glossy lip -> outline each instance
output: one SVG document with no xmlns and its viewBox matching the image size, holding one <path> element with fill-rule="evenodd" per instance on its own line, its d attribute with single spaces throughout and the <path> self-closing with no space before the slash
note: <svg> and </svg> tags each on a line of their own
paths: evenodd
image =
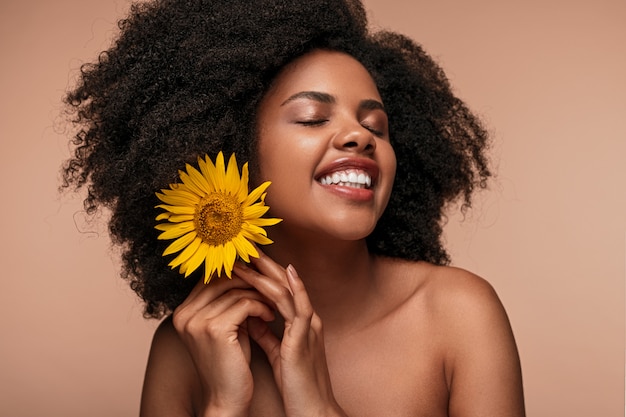
<svg viewBox="0 0 626 417">
<path fill-rule="evenodd" d="M 358 201 L 367 201 L 372 199 L 374 195 L 373 188 L 375 188 L 377 179 L 379 174 L 379 169 L 377 163 L 370 159 L 349 157 L 338 159 L 325 166 L 320 172 L 315 175 L 316 182 L 321 186 L 343 197 Z M 320 178 L 338 171 L 348 170 L 349 169 L 355 169 L 365 171 L 371 178 L 372 182 L 370 188 L 356 188 L 337 185 L 321 185 Z"/>
</svg>

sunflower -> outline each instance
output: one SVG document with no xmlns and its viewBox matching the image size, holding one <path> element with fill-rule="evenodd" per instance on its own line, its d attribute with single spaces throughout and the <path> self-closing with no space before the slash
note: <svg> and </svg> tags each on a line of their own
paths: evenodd
<svg viewBox="0 0 626 417">
<path fill-rule="evenodd" d="M 186 171 L 178 171 L 182 183 L 170 184 L 170 189 L 163 189 L 155 195 L 164 203 L 155 207 L 166 211 L 156 217 L 157 221 L 168 220 L 154 227 L 162 232 L 157 239 L 164 240 L 176 239 L 163 251 L 163 257 L 180 252 L 168 265 L 173 269 L 179 266 L 179 272 L 187 277 L 204 263 L 204 282 L 208 283 L 214 274 L 220 275 L 223 270 L 230 279 L 235 260 L 239 257 L 246 262 L 250 262 L 249 256 L 258 257 L 258 252 L 251 242 L 265 245 L 272 243 L 263 227 L 278 224 L 282 219 L 270 218 L 260 218 L 270 209 L 265 204 L 266 190 L 271 182 L 265 182 L 251 192 L 248 192 L 248 163 L 244 164 L 240 178 L 235 155 L 232 153 L 226 169 L 223 154 L 219 152 L 214 165 L 207 154 L 204 159 L 198 158 L 199 171 L 191 165 L 186 164 Z"/>
</svg>

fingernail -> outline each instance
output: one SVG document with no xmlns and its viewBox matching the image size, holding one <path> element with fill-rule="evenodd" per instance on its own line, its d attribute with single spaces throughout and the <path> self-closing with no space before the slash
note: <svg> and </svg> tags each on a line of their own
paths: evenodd
<svg viewBox="0 0 626 417">
<path fill-rule="evenodd" d="M 289 264 L 286 269 L 291 275 L 295 277 L 298 276 L 297 272 L 293 266 L 292 264 Z"/>
</svg>

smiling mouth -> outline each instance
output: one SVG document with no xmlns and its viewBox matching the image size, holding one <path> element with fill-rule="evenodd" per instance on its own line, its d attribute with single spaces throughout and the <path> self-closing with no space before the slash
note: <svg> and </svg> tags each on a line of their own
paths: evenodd
<svg viewBox="0 0 626 417">
<path fill-rule="evenodd" d="M 364 189 L 369 189 L 372 184 L 371 176 L 365 171 L 357 169 L 346 169 L 348 170 L 336 171 L 331 174 L 325 175 L 317 180 L 323 185 L 334 185 Z"/>
</svg>

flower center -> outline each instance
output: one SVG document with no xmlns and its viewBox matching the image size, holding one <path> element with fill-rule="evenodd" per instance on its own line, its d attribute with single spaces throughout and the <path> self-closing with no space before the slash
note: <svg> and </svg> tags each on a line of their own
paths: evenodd
<svg viewBox="0 0 626 417">
<path fill-rule="evenodd" d="M 243 222 L 243 213 L 240 205 L 234 196 L 218 193 L 212 193 L 202 198 L 199 204 L 194 217 L 194 223 L 198 234 L 204 242 L 214 246 L 222 245 L 236 237 L 241 230 Z"/>
</svg>

